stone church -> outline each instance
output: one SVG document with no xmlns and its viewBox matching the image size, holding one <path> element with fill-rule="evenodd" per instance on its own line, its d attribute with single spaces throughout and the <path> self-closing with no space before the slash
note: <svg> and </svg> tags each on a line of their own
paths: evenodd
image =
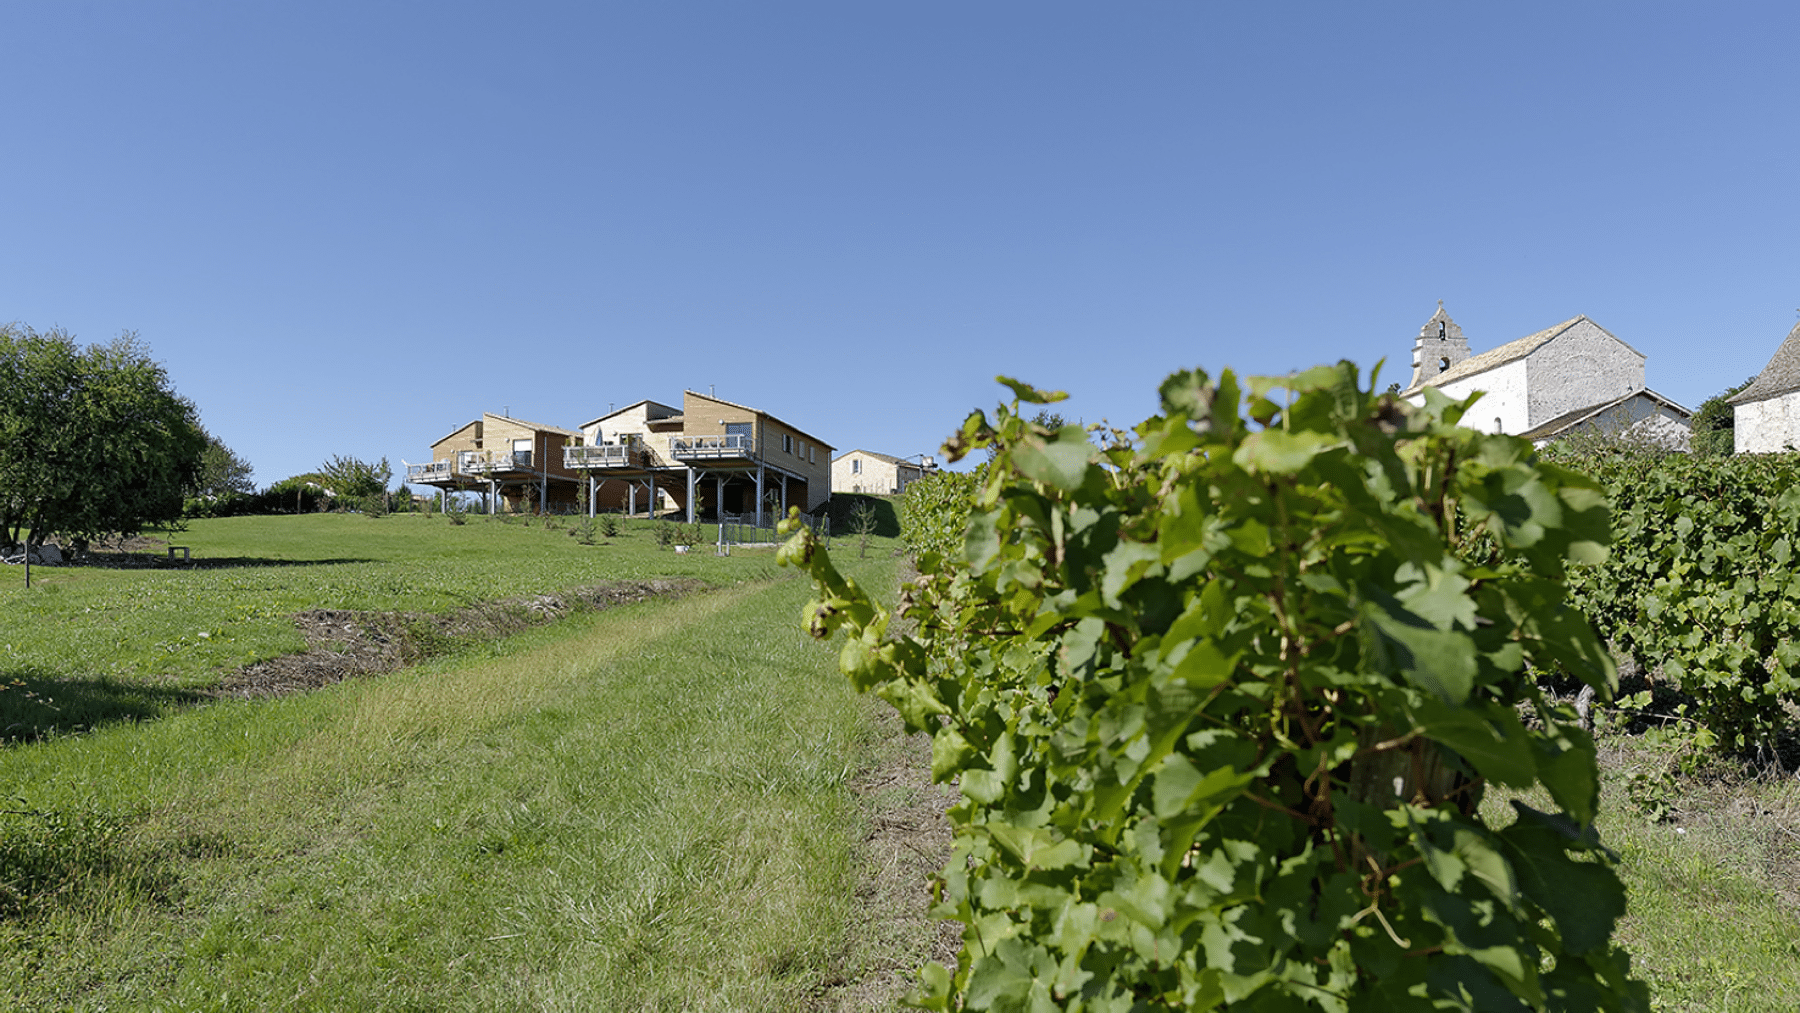
<svg viewBox="0 0 1800 1013">
<path fill-rule="evenodd" d="M 1645 355 L 1582 315 L 1482 353 L 1473 353 L 1462 331 L 1440 304 L 1421 330 L 1413 348 L 1411 381 L 1401 397 L 1422 404 L 1424 388 L 1433 387 L 1458 400 L 1480 390 L 1484 394 L 1462 423 L 1489 432 L 1523 436 L 1541 445 L 1558 437 L 1586 431 L 1623 435 L 1669 449 L 1688 450 L 1690 411 L 1645 385 Z"/>
<path fill-rule="evenodd" d="M 1800 448 L 1800 324 L 1796 324 L 1765 368 L 1747 388 L 1727 400 L 1734 412 L 1734 449 L 1736 453 L 1771 453 Z"/>
</svg>

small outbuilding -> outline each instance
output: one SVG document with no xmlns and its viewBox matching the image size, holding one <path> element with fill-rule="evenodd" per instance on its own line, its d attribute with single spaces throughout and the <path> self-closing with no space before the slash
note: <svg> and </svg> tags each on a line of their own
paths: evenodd
<svg viewBox="0 0 1800 1013">
<path fill-rule="evenodd" d="M 1747 388 L 1726 400 L 1734 412 L 1734 449 L 1736 453 L 1775 453 L 1800 448 L 1800 324 L 1796 324 L 1767 365 Z"/>
<path fill-rule="evenodd" d="M 1574 410 L 1518 435 L 1540 447 L 1557 439 L 1582 434 L 1592 434 L 1643 448 L 1686 453 L 1691 451 L 1691 410 L 1652 390 L 1645 388 L 1624 395 L 1607 403 Z"/>
</svg>

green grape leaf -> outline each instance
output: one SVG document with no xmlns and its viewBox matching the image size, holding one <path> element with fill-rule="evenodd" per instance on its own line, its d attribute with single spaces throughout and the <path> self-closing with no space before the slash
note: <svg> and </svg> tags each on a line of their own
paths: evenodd
<svg viewBox="0 0 1800 1013">
<path fill-rule="evenodd" d="M 1582 847 L 1582 836 L 1565 822 L 1514 801 L 1517 820 L 1498 834 L 1511 867 L 1515 870 L 1522 893 L 1555 921 L 1566 952 L 1579 956 L 1604 945 L 1625 909 L 1625 890 L 1615 874 L 1604 864 L 1574 861 L 1567 852 L 1572 847 Z"/>
</svg>

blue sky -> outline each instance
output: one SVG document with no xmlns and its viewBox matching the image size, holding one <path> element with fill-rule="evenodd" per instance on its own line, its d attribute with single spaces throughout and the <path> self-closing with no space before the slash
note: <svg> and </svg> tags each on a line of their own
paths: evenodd
<svg viewBox="0 0 1800 1013">
<path fill-rule="evenodd" d="M 1478 352 L 1583 312 L 1648 356 L 1649 385 L 1690 406 L 1763 368 L 1800 308 L 1800 78 L 1792 70 L 1800 7 L 1791 4 L 1099 3 L 19 3 L 1 0 L 0 320 L 66 328 L 89 342 L 136 330 L 217 435 L 251 461 L 264 485 L 338 455 L 428 460 L 430 443 L 486 410 L 571 426 L 643 397 L 677 403 L 685 386 L 769 410 L 838 447 L 930 453 L 970 408 L 996 402 L 1000 372 L 1073 392 L 1067 415 L 1129 424 L 1154 411 L 1156 383 L 1177 367 L 1273 374 L 1345 357 L 1404 380 L 1412 338 L 1442 298 Z"/>
</svg>

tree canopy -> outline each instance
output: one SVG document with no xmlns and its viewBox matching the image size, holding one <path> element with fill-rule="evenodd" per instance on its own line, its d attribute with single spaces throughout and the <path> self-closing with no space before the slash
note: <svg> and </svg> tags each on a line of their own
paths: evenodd
<svg viewBox="0 0 1800 1013">
<path fill-rule="evenodd" d="M 257 491 L 252 479 L 253 469 L 250 464 L 213 435 L 203 431 L 205 446 L 201 456 L 201 467 L 196 492 L 202 496 L 250 495 Z"/>
<path fill-rule="evenodd" d="M 385 513 L 387 508 L 387 485 L 392 473 L 387 459 L 383 456 L 378 463 L 365 461 L 352 456 L 333 456 L 321 466 L 319 474 L 323 485 L 336 497 L 343 508 L 363 510 L 370 513 Z"/>
<path fill-rule="evenodd" d="M 1757 378 L 1753 375 L 1741 383 L 1728 388 L 1703 402 L 1691 421 L 1691 446 L 1694 454 L 1706 457 L 1732 455 L 1735 448 L 1735 414 L 1733 406 L 1727 403 L 1727 399 L 1747 388 Z"/>
<path fill-rule="evenodd" d="M 184 495 L 196 486 L 206 443 L 193 403 L 173 391 L 165 369 L 150 357 L 149 349 L 129 332 L 110 342 L 83 347 L 61 328 L 42 333 L 14 324 L 0 326 L 0 541 L 38 545 L 53 534 L 79 544 L 106 534 L 134 534 L 147 525 L 180 517 Z"/>
</svg>

